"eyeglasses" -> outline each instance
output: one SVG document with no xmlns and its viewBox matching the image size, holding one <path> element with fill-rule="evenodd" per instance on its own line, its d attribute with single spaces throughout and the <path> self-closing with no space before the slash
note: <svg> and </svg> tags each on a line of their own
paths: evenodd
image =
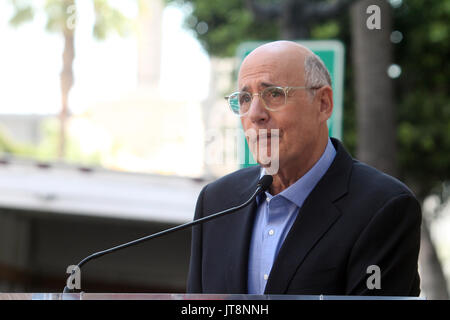
<svg viewBox="0 0 450 320">
<path fill-rule="evenodd" d="M 286 105 L 288 95 L 291 90 L 304 89 L 320 89 L 317 87 L 281 87 L 277 87 L 274 86 L 265 88 L 262 92 L 252 94 L 248 92 L 244 91 L 240 92 L 235 92 L 230 95 L 225 97 L 228 102 L 230 108 L 233 113 L 241 117 L 247 114 L 249 110 L 254 96 L 258 96 L 262 99 L 264 106 L 267 110 L 273 111 L 277 111 Z"/>
</svg>

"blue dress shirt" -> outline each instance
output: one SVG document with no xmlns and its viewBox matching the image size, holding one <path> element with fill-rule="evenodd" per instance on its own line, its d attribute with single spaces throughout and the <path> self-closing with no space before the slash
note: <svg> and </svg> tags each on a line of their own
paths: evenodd
<svg viewBox="0 0 450 320">
<path fill-rule="evenodd" d="M 263 294 L 274 260 L 297 216 L 300 208 L 305 200 L 328 169 L 333 161 L 336 154 L 336 151 L 329 137 L 326 148 L 320 159 L 316 163 L 307 173 L 290 186 L 277 195 L 273 196 L 268 192 L 260 195 L 257 199 L 257 210 L 251 239 L 248 270 L 248 294 Z M 261 176 L 265 174 L 264 169 L 262 169 Z"/>
</svg>

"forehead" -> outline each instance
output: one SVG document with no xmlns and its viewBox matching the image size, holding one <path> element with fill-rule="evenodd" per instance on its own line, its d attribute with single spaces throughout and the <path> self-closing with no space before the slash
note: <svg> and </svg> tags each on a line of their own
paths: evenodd
<svg viewBox="0 0 450 320">
<path fill-rule="evenodd" d="M 260 87 L 262 83 L 283 86 L 299 86 L 303 84 L 304 80 L 304 69 L 301 57 L 295 55 L 284 53 L 263 52 L 261 53 L 257 53 L 247 57 L 243 62 L 240 69 L 238 79 L 238 85 L 239 89 L 254 87 Z"/>
</svg>

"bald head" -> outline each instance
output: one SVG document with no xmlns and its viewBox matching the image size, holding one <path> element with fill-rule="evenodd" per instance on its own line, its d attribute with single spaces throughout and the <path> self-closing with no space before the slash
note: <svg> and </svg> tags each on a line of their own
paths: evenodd
<svg viewBox="0 0 450 320">
<path fill-rule="evenodd" d="M 264 44 L 258 47 L 251 52 L 246 58 L 251 58 L 256 55 L 264 54 L 275 55 L 292 55 L 292 58 L 301 59 L 309 55 L 315 54 L 309 49 L 295 42 L 282 40 L 280 41 L 276 41 Z"/>
<path fill-rule="evenodd" d="M 260 46 L 251 52 L 244 60 L 241 66 L 239 74 L 239 89 L 242 90 L 243 86 L 242 79 L 256 73 L 262 69 L 272 72 L 277 80 L 284 77 L 284 83 L 278 83 L 278 85 L 292 85 L 312 87 L 313 88 L 331 84 L 330 76 L 322 61 L 309 49 L 297 43 L 290 41 L 275 41 Z"/>
</svg>

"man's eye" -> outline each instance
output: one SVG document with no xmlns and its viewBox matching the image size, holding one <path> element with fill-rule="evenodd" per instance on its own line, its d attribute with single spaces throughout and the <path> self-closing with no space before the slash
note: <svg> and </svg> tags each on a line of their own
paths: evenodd
<svg viewBox="0 0 450 320">
<path fill-rule="evenodd" d="M 285 93 L 277 89 L 273 89 L 275 90 L 270 90 L 269 94 L 270 98 L 275 98 L 282 97 L 284 94 Z"/>
<path fill-rule="evenodd" d="M 247 103 L 251 101 L 251 97 L 249 95 L 245 94 L 246 95 L 242 95 L 240 101 L 241 105 L 243 103 Z"/>
<path fill-rule="evenodd" d="M 271 93 L 272 97 L 277 97 L 281 95 L 280 92 L 276 91 L 272 91 Z"/>
</svg>

